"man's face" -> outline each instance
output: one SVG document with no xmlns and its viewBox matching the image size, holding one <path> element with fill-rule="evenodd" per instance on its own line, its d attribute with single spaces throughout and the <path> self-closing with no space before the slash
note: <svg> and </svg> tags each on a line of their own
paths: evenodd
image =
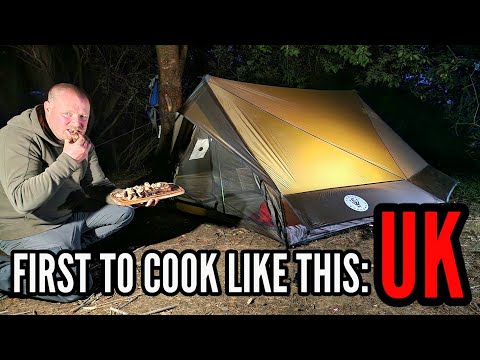
<svg viewBox="0 0 480 360">
<path fill-rule="evenodd" d="M 44 102 L 45 113 L 47 122 L 54 135 L 60 140 L 64 140 L 64 134 L 66 130 L 76 130 L 83 135 L 86 132 L 90 113 L 90 105 L 88 99 L 85 98 L 78 95 L 73 91 L 69 90 L 64 90 L 58 92 L 52 100 Z"/>
</svg>

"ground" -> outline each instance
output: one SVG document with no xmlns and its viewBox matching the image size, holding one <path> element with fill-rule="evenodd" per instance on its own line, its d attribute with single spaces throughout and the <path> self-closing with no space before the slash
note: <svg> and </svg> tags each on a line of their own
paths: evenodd
<svg viewBox="0 0 480 360">
<path fill-rule="evenodd" d="M 290 296 L 228 296 L 223 293 L 219 296 L 186 296 L 179 293 L 174 296 L 160 295 L 154 296 L 144 295 L 140 286 L 140 265 L 142 253 L 153 248 L 159 251 L 174 250 L 180 253 L 186 249 L 197 250 L 219 250 L 221 254 L 218 264 L 218 273 L 220 277 L 220 285 L 224 286 L 224 263 L 226 250 L 243 250 L 250 249 L 273 250 L 283 250 L 284 246 L 276 241 L 243 228 L 215 222 L 207 218 L 183 213 L 173 209 L 171 202 L 167 201 L 154 208 L 138 208 L 134 220 L 127 228 L 105 241 L 96 251 L 129 250 L 135 254 L 137 263 L 137 289 L 131 296 L 106 296 L 99 292 L 85 302 L 79 302 L 65 304 L 53 303 L 30 299 L 14 298 L 7 298 L 0 301 L 0 314 L 77 315 L 136 314 L 155 312 L 159 315 L 230 315 L 243 314 L 334 315 L 382 315 L 386 314 L 399 315 L 469 315 L 480 314 L 480 246 L 478 242 L 480 238 L 480 213 L 471 213 L 461 235 L 461 245 L 472 294 L 471 304 L 464 306 L 422 306 L 415 302 L 409 306 L 395 307 L 387 305 L 376 295 L 373 279 L 375 268 L 373 261 L 373 235 L 371 226 L 365 226 L 344 232 L 335 236 L 302 246 L 302 250 L 320 249 L 357 250 L 363 258 L 371 260 L 373 264 L 373 270 L 363 275 L 363 281 L 372 284 L 372 293 L 368 296 L 307 296 L 299 295 L 295 277 L 297 268 L 295 263 L 288 263 L 291 292 Z"/>
</svg>

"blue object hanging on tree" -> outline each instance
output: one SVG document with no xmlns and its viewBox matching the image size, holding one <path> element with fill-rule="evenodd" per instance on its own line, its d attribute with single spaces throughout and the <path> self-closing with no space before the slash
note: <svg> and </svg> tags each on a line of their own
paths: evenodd
<svg viewBox="0 0 480 360">
<path fill-rule="evenodd" d="M 158 129 L 158 138 L 160 138 L 161 129 L 161 125 L 159 123 L 159 112 L 158 108 L 159 104 L 158 85 L 158 74 L 151 79 L 149 86 L 150 90 L 151 90 L 149 100 L 146 111 L 149 118 L 152 124 L 152 127 L 157 131 Z"/>
</svg>

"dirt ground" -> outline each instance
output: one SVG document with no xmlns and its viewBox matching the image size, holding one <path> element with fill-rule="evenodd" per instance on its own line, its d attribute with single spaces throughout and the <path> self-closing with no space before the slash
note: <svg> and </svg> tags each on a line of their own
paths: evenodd
<svg viewBox="0 0 480 360">
<path fill-rule="evenodd" d="M 372 294 L 367 296 L 307 296 L 299 295 L 295 278 L 297 266 L 293 262 L 288 264 L 291 292 L 289 296 L 226 296 L 223 290 L 225 251 L 253 249 L 268 250 L 283 250 L 284 246 L 276 241 L 243 228 L 237 227 L 215 222 L 207 218 L 183 213 L 174 209 L 171 200 L 163 203 L 154 208 L 138 208 L 134 220 L 127 228 L 104 241 L 95 251 L 133 251 L 136 256 L 137 265 L 137 290 L 130 296 L 113 295 L 109 297 L 98 292 L 85 301 L 65 304 L 53 303 L 30 299 L 16 298 L 6 298 L 0 301 L 0 314 L 63 315 L 95 315 L 144 314 L 153 313 L 157 315 L 476 315 L 480 314 L 480 212 L 471 212 L 461 235 L 461 245 L 472 295 L 472 302 L 466 306 L 422 306 L 415 302 L 409 306 L 397 307 L 387 305 L 376 295 L 373 279 L 375 268 L 373 261 L 373 235 L 371 226 L 363 226 L 289 251 L 318 249 L 357 250 L 364 259 L 372 260 L 373 270 L 362 275 L 363 281 L 371 284 Z M 142 253 L 153 248 L 161 252 L 170 249 L 180 253 L 186 249 L 197 250 L 218 250 L 222 253 L 217 264 L 222 290 L 221 296 L 187 296 L 179 294 L 172 296 L 163 295 L 151 296 L 143 294 L 140 284 L 140 264 Z"/>
</svg>

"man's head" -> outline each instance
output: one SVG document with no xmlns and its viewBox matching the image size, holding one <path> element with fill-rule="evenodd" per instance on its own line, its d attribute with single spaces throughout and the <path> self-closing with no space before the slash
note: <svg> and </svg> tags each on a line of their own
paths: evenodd
<svg viewBox="0 0 480 360">
<path fill-rule="evenodd" d="M 64 83 L 59 83 L 51 88 L 48 94 L 48 100 L 44 102 L 45 115 L 47 123 L 55 136 L 60 140 L 64 140 L 64 134 L 66 130 L 73 131 L 77 131 L 84 135 L 87 129 L 90 111 L 90 102 L 86 93 L 81 89 L 72 84 Z"/>
</svg>

